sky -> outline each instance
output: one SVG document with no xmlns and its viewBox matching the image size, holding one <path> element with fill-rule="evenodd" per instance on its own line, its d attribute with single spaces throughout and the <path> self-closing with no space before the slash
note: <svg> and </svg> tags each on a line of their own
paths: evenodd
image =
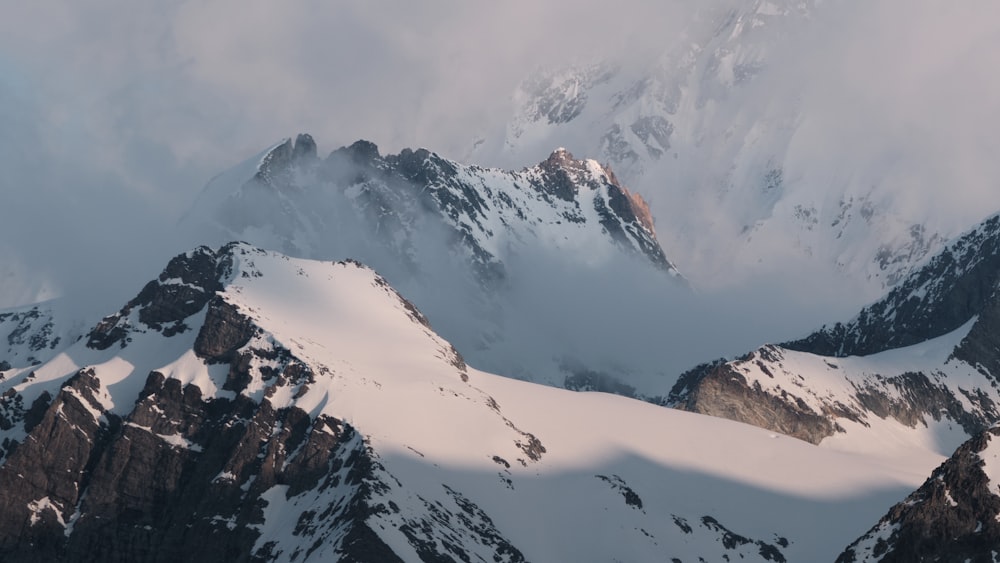
<svg viewBox="0 0 1000 563">
<path fill-rule="evenodd" d="M 477 137 L 501 132 L 511 113 L 511 97 L 519 82 L 536 69 L 608 57 L 627 62 L 654 56 L 665 40 L 677 42 L 698 11 L 733 4 L 735 0 L 653 2 L 630 0 L 610 8 L 592 0 L 568 2 L 371 2 L 166 1 L 140 5 L 122 0 L 46 0 L 6 6 L 0 30 L 0 307 L 76 291 L 95 295 L 95 303 L 114 307 L 159 271 L 168 256 L 182 250 L 170 231 L 210 178 L 286 136 L 310 131 L 324 153 L 360 138 L 372 139 L 385 151 L 424 145 L 446 156 L 463 154 Z M 945 6 L 930 0 L 874 2 L 823 1 L 815 19 L 780 36 L 770 77 L 757 86 L 761 99 L 799 102 L 812 113 L 797 142 L 818 174 L 852 173 L 857 155 L 879 154 L 865 166 L 893 162 L 900 186 L 897 205 L 957 209 L 965 222 L 1000 208 L 994 184 L 1000 170 L 993 153 L 1000 140 L 995 124 L 1000 116 L 1000 79 L 994 71 L 1000 52 L 996 3 L 980 0 Z M 903 171 L 920 178 L 911 190 Z M 652 198 L 656 206 L 670 205 L 662 196 Z"/>
</svg>

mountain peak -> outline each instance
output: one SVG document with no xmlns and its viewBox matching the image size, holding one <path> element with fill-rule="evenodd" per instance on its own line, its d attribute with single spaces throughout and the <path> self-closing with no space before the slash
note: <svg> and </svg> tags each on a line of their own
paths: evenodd
<svg viewBox="0 0 1000 563">
<path fill-rule="evenodd" d="M 354 142 L 348 147 L 340 149 L 350 155 L 356 161 L 367 161 L 376 160 L 381 158 L 377 145 L 370 141 L 362 139 Z"/>
</svg>

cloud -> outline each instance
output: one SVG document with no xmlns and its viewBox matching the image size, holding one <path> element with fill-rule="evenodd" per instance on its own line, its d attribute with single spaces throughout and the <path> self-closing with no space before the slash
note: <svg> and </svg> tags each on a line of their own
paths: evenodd
<svg viewBox="0 0 1000 563">
<path fill-rule="evenodd" d="M 631 0 L 613 7 L 591 0 L 572 2 L 383 2 L 164 1 L 142 6 L 124 0 L 52 1 L 8 5 L 0 25 L 0 209 L 0 259 L 4 264 L 0 306 L 61 292 L 101 294 L 101 306 L 115 308 L 180 249 L 172 228 L 210 178 L 279 139 L 303 130 L 313 133 L 324 152 L 362 137 L 376 141 L 384 152 L 423 145 L 446 156 L 461 156 L 477 136 L 501 133 L 511 112 L 511 93 L 532 69 L 608 57 L 640 69 L 655 59 L 662 44 L 683 44 L 692 16 L 745 5 L 735 0 L 654 2 Z M 856 181 L 859 193 L 870 189 L 869 179 L 882 178 L 903 215 L 913 209 L 942 208 L 941 223 L 964 224 L 1000 207 L 994 147 L 1000 146 L 998 79 L 995 70 L 1000 41 L 992 28 L 999 8 L 985 0 L 944 7 L 929 0 L 890 0 L 877 3 L 823 2 L 813 18 L 800 28 L 777 30 L 767 70 L 750 85 L 745 97 L 717 109 L 718 120 L 746 111 L 781 117 L 783 104 L 797 104 L 808 118 L 799 123 L 787 151 L 787 177 L 820 192 L 838 181 Z M 717 299 L 746 309 L 745 321 L 726 321 L 744 334 L 771 318 L 794 333 L 846 311 L 836 290 L 799 301 L 776 317 L 749 307 L 750 303 L 781 303 L 792 286 L 823 288 L 809 272 L 797 277 L 785 271 Z M 666 179 L 695 182 L 708 168 L 734 165 L 718 154 Z M 676 205 L 662 192 L 652 194 L 656 211 Z M 677 305 L 690 318 L 724 315 L 724 306 L 711 314 Z"/>
</svg>

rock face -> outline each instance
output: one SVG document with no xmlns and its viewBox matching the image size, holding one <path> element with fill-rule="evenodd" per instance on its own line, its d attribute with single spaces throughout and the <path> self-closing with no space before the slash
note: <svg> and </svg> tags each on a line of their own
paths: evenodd
<svg viewBox="0 0 1000 563">
<path fill-rule="evenodd" d="M 683 409 L 730 418 L 784 433 L 815 443 L 842 430 L 847 422 L 870 425 L 873 421 L 891 419 L 911 427 L 934 421 L 951 421 L 971 436 L 1000 421 L 998 382 L 1000 375 L 1000 351 L 995 336 L 1000 323 L 1000 216 L 994 216 L 955 241 L 904 280 L 883 299 L 867 307 L 851 321 L 823 329 L 803 339 L 777 346 L 771 344 L 735 361 L 702 366 L 682 376 L 665 402 Z"/>
<path fill-rule="evenodd" d="M 866 355 L 917 343 L 949 333 L 994 305 L 1000 276 L 1000 215 L 994 215 L 969 232 L 961 236 L 928 261 L 923 267 L 907 277 L 884 298 L 865 308 L 851 321 L 824 328 L 803 339 L 783 344 L 787 348 L 831 356 Z"/>
<path fill-rule="evenodd" d="M 668 405 L 688 411 L 734 420 L 778 432 L 816 444 L 840 429 L 835 420 L 816 412 L 800 400 L 790 400 L 787 394 L 773 395 L 754 382 L 749 382 L 736 366 L 720 362 L 699 367 L 682 375 L 674 389 Z"/>
<path fill-rule="evenodd" d="M 997 444 L 1000 429 L 993 428 L 977 435 L 961 446 L 947 461 L 937 468 L 922 486 L 890 510 L 871 530 L 854 542 L 837 558 L 837 563 L 874 562 L 912 562 L 929 561 L 952 562 L 992 562 L 1000 549 L 1000 485 L 997 480 L 1000 475 L 1000 448 Z"/>
</svg>

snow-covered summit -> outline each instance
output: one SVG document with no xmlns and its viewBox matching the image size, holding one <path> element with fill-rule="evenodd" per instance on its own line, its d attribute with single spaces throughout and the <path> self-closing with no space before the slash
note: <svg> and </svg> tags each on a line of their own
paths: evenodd
<svg viewBox="0 0 1000 563">
<path fill-rule="evenodd" d="M 337 150 L 324 159 L 317 159 L 315 143 L 309 135 L 299 135 L 294 143 L 289 138 L 211 181 L 185 222 L 191 227 L 204 230 L 203 221 L 218 220 L 218 228 L 231 238 L 271 237 L 272 246 L 302 257 L 325 258 L 343 248 L 342 237 L 351 235 L 332 223 L 349 215 L 369 236 L 400 260 L 417 268 L 424 257 L 420 239 L 430 236 L 429 231 L 446 236 L 453 252 L 470 261 L 481 275 L 505 276 L 505 259 L 525 246 L 546 245 L 565 253 L 586 254 L 587 261 L 620 252 L 635 254 L 676 276 L 677 272 L 664 255 L 656 238 L 648 208 L 641 197 L 626 190 L 609 170 L 593 161 L 575 159 L 566 149 L 559 149 L 540 165 L 517 172 L 461 165 L 423 149 L 403 150 L 400 154 L 382 156 L 374 144 L 363 140 Z"/>
<path fill-rule="evenodd" d="M 612 340 L 596 338 L 581 361 L 574 335 L 586 329 L 575 318 L 609 301 L 609 291 L 627 294 L 653 293 L 656 300 L 689 293 L 689 287 L 660 247 L 649 208 L 641 196 L 625 188 L 608 167 L 560 149 L 535 166 L 513 171 L 460 164 L 421 148 L 383 156 L 373 143 L 361 140 L 319 159 L 312 137 L 301 135 L 294 141 L 288 138 L 210 181 L 182 224 L 180 236 L 189 238 L 192 245 L 240 240 L 298 257 L 327 260 L 354 258 L 370 265 L 418 304 L 438 329 L 467 356 L 495 372 L 559 385 L 583 369 L 610 382 L 637 372 L 651 372 L 659 362 L 646 358 L 620 360 Z M 644 328 L 623 312 L 602 319 L 628 338 Z"/>
</svg>

